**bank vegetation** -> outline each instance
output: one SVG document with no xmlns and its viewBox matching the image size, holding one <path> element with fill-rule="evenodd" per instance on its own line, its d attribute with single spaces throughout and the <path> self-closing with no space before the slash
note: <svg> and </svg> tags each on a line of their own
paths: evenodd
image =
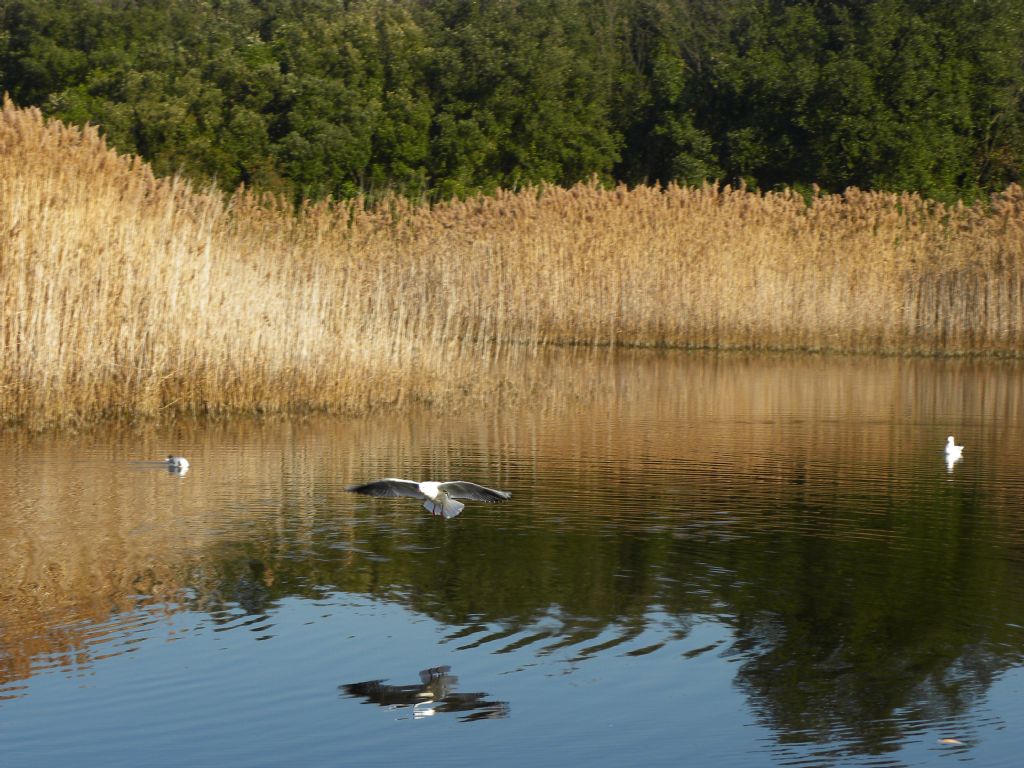
<svg viewBox="0 0 1024 768">
<path fill-rule="evenodd" d="M 530 365 L 531 352 L 543 345 L 600 345 L 946 355 L 1020 355 L 1024 349 L 1024 191 L 1014 185 L 982 204 L 948 206 L 913 195 L 857 191 L 805 198 L 791 191 L 762 193 L 723 186 L 539 186 L 429 205 L 398 198 L 310 203 L 297 210 L 286 200 L 241 191 L 227 198 L 213 187 L 198 190 L 180 177 L 158 178 L 143 161 L 111 151 L 96 130 L 68 126 L 7 102 L 0 123 L 0 408 L 3 422 L 40 426 L 116 416 L 154 418 L 188 414 L 299 411 L 359 412 L 416 401 L 442 404 L 468 397 L 494 397 L 508 389 L 508 370 Z"/>
</svg>

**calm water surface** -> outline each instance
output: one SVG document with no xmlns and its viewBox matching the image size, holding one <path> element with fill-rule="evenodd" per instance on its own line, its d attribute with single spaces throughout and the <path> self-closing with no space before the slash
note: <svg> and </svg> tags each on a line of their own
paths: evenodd
<svg viewBox="0 0 1024 768">
<path fill-rule="evenodd" d="M 456 415 L 402 414 L 360 420 L 314 419 L 181 424 L 161 430 L 121 427 L 71 435 L 0 434 L 0 765 L 13 766 L 220 766 L 567 765 L 1017 765 L 1024 750 L 1024 367 L 1015 363 L 691 354 L 605 353 L 546 358 L 543 387 L 511 404 L 476 406 Z M 501 507 L 471 502 L 456 520 L 433 519 L 413 501 L 354 497 L 344 486 L 384 475 L 473 480 L 514 493 Z M 150 462 L 172 452 L 189 456 L 193 468 L 182 477 Z M 947 468 L 941 449 L 950 432 L 967 446 L 963 460 Z"/>
</svg>

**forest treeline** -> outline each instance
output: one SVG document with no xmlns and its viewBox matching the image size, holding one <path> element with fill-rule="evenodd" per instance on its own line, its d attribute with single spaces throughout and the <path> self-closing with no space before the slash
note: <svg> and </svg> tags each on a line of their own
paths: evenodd
<svg viewBox="0 0 1024 768">
<path fill-rule="evenodd" d="M 565 186 L 596 176 L 608 182 L 697 184 L 709 178 L 768 190 L 782 186 L 915 191 L 941 201 L 979 198 L 1021 180 L 1024 163 L 1024 3 L 1014 0 L 861 0 L 287 0 L 0 0 L 0 86 L 17 103 L 69 122 L 98 124 L 112 147 L 147 158 L 157 174 L 181 173 L 231 189 L 243 184 L 300 200 L 396 192 L 416 198 L 440 199 L 548 182 Z"/>
</svg>

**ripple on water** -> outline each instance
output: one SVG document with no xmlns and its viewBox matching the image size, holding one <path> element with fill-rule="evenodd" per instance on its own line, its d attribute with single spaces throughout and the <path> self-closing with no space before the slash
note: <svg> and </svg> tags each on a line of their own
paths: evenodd
<svg viewBox="0 0 1024 768">
<path fill-rule="evenodd" d="M 1015 449 L 1024 435 L 1019 372 L 901 361 L 668 356 L 635 357 L 615 373 L 616 394 L 600 370 L 584 366 L 522 408 L 486 407 L 449 415 L 384 414 L 370 419 L 176 425 L 164 434 L 112 430 L 100 436 L 21 439 L 0 468 L 0 531 L 0 592 L 6 656 L 0 654 L 0 701 L 17 726 L 0 728 L 0 747 L 56 750 L 36 764 L 116 765 L 142 754 L 201 764 L 213 753 L 221 764 L 336 764 L 354 756 L 388 766 L 426 755 L 511 766 L 557 754 L 564 762 L 724 765 L 910 765 L 986 754 L 986 766 L 1020 757 L 1010 724 L 1020 715 L 1019 683 L 999 683 L 1020 666 L 1024 644 L 1024 524 L 1018 508 L 1024 481 Z M 420 478 L 461 476 L 514 492 L 507 506 L 470 505 L 456 521 L 435 520 L 407 500 L 357 499 L 343 490 L 350 482 L 395 474 Z M 123 467 L 136 458 L 163 455 L 166 442 L 195 460 L 187 478 Z M 969 453 L 950 473 L 934 448 L 951 431 L 964 434 Z M 420 674 L 444 667 L 463 676 L 458 687 Z M 475 733 L 460 724 L 489 711 L 504 714 Z M 508 708 L 458 709 L 475 701 L 506 703 Z"/>
</svg>

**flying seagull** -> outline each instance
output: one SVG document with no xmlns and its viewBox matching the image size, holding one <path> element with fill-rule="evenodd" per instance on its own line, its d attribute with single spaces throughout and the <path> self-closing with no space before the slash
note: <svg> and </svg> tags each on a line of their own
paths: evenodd
<svg viewBox="0 0 1024 768">
<path fill-rule="evenodd" d="M 431 514 L 451 518 L 459 515 L 465 505 L 454 499 L 458 498 L 491 503 L 505 501 L 511 498 L 510 492 L 491 489 L 468 481 L 422 482 L 393 478 L 384 478 L 363 484 L 348 486 L 346 491 L 377 497 L 407 497 L 423 500 L 423 505 Z"/>
</svg>

